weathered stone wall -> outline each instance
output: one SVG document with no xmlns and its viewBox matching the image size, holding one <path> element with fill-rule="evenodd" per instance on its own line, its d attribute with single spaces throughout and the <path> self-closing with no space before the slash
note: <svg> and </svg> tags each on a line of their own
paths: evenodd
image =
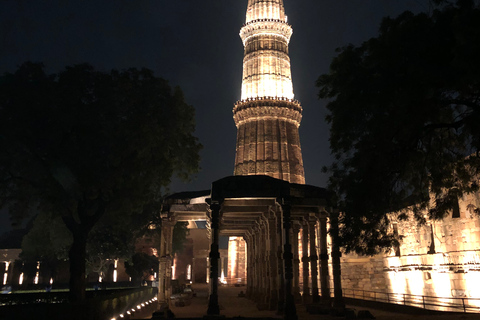
<svg viewBox="0 0 480 320">
<path fill-rule="evenodd" d="M 434 221 L 427 219 L 426 225 L 418 225 L 411 214 L 409 219 L 405 221 L 397 221 L 395 227 L 402 238 L 398 257 L 393 250 L 389 256 L 380 255 L 373 257 L 359 257 L 351 255 L 345 255 L 342 259 L 342 287 L 349 289 L 356 289 L 441 297 L 449 298 L 454 297 L 467 297 L 480 298 L 480 232 L 480 217 L 474 213 L 479 204 L 479 193 L 465 196 L 459 200 L 459 210 L 440 221 Z"/>
<path fill-rule="evenodd" d="M 345 288 L 369 291 L 385 291 L 387 284 L 384 273 L 384 261 L 383 257 L 370 257 L 348 256 L 341 259 L 342 267 L 342 286 Z M 331 283 L 333 289 L 333 282 L 332 284 Z"/>
</svg>

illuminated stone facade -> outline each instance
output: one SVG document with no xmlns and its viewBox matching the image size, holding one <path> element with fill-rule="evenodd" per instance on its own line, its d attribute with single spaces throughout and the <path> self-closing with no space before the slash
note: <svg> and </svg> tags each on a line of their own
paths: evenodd
<svg viewBox="0 0 480 320">
<path fill-rule="evenodd" d="M 302 116 L 302 108 L 298 101 L 294 100 L 288 45 L 293 31 L 287 20 L 282 0 L 265 1 L 261 0 L 249 0 L 246 17 L 246 22 L 239 33 L 244 45 L 243 75 L 241 101 L 237 102 L 233 110 L 237 133 L 236 154 L 234 175 L 266 175 L 294 183 L 305 184 L 304 170 L 298 130 Z"/>
<path fill-rule="evenodd" d="M 389 255 L 380 255 L 372 257 L 363 257 L 348 255 L 342 256 L 342 283 L 344 288 L 361 290 L 450 298 L 480 298 L 480 221 L 480 217 L 475 213 L 475 209 L 480 207 L 480 194 L 470 194 L 460 199 L 458 209 L 442 220 L 438 221 L 427 220 L 426 225 L 418 225 L 412 215 L 408 220 L 395 222 L 392 226 L 392 231 L 398 233 L 402 238 L 400 246 L 392 250 Z M 480 300 L 470 300 L 469 304 L 480 306 Z"/>
</svg>

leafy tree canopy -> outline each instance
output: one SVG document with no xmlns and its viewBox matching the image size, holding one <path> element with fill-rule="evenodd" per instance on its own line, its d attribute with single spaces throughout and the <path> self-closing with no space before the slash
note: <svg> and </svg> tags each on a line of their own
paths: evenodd
<svg viewBox="0 0 480 320">
<path fill-rule="evenodd" d="M 87 238 L 94 225 L 106 214 L 112 214 L 117 219 L 124 219 L 124 215 L 141 213 L 146 205 L 158 203 L 163 189 L 168 185 L 173 174 L 185 179 L 198 170 L 200 144 L 194 135 L 194 108 L 185 102 L 180 88 L 171 89 L 167 81 L 154 76 L 152 71 L 145 69 L 131 69 L 123 71 L 100 72 L 85 64 L 68 67 L 58 74 L 46 74 L 41 64 L 25 63 L 13 74 L 6 74 L 0 78 L 0 173 L 0 206 L 8 206 L 13 221 L 20 221 L 27 217 L 32 208 L 61 217 L 72 236 L 72 244 L 69 250 L 72 300 L 83 300 L 85 284 L 84 280 Z"/>
<path fill-rule="evenodd" d="M 188 222 L 183 222 L 179 221 L 181 222 L 176 222 L 176 223 L 173 230 L 172 241 L 172 250 L 174 254 L 176 253 L 180 253 L 183 251 L 187 237 L 189 233 L 188 226 Z"/>
<path fill-rule="evenodd" d="M 470 0 L 461 0 L 453 4 L 449 1 L 437 1 L 441 6 L 430 14 L 405 12 L 396 18 L 384 18 L 378 36 L 358 46 L 349 45 L 338 50 L 338 55 L 331 63 L 330 72 L 318 77 L 319 98 L 328 99 L 328 114 L 326 120 L 331 125 L 330 142 L 335 161 L 327 170 L 331 172 L 330 185 L 338 194 L 340 208 L 344 213 L 341 219 L 343 244 L 346 250 L 372 254 L 392 245 L 396 240 L 388 231 L 390 223 L 386 214 L 410 205 L 419 221 L 423 222 L 425 211 L 432 219 L 440 219 L 450 212 L 461 196 L 478 190 L 478 172 L 480 168 L 480 59 L 480 11 L 477 3 Z"/>
<path fill-rule="evenodd" d="M 127 274 L 129 274 L 134 282 L 137 282 L 149 277 L 149 276 L 154 274 L 158 270 L 159 266 L 159 261 L 157 257 L 148 255 L 148 254 L 141 252 L 134 254 L 131 258 L 125 262 L 125 266 Z"/>
</svg>

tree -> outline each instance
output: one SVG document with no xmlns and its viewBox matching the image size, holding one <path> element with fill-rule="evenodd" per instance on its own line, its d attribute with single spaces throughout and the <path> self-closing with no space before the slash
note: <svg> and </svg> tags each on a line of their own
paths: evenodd
<svg viewBox="0 0 480 320">
<path fill-rule="evenodd" d="M 119 259 L 130 260 L 135 253 L 135 242 L 145 234 L 152 238 L 158 237 L 158 228 L 151 230 L 149 226 L 157 224 L 159 208 L 146 205 L 142 214 L 124 214 L 119 220 L 113 213 L 106 213 L 92 229 L 87 240 L 86 251 L 86 275 L 95 272 L 104 279 L 102 283 L 106 285 L 107 279 L 106 274 L 113 260 Z M 21 258 L 26 261 L 40 261 L 43 267 L 46 263 L 54 273 L 59 260 L 65 260 L 68 256 L 68 250 L 72 243 L 72 236 L 63 222 L 61 217 L 48 213 L 39 213 L 35 219 L 29 232 L 23 237 Z"/>
<path fill-rule="evenodd" d="M 175 224 L 173 231 L 172 240 L 172 248 L 173 254 L 180 253 L 181 253 L 184 248 L 188 233 L 189 233 L 188 226 L 188 222 L 180 222 L 180 221 Z"/>
<path fill-rule="evenodd" d="M 71 66 L 58 74 L 46 74 L 42 64 L 24 63 L 14 74 L 7 74 L 0 79 L 0 185 L 0 206 L 7 206 L 14 222 L 26 218 L 33 208 L 41 212 L 49 212 L 61 218 L 72 236 L 72 243 L 69 249 L 71 301 L 80 301 L 84 300 L 86 251 L 89 234 L 100 219 L 108 213 L 121 220 L 127 215 L 141 213 L 146 205 L 159 201 L 162 192 L 169 183 L 173 174 L 185 179 L 198 170 L 200 144 L 194 135 L 194 108 L 185 103 L 182 92 L 178 87 L 172 90 L 167 81 L 154 76 L 153 72 L 147 69 L 104 72 L 96 71 L 87 64 Z"/>
<path fill-rule="evenodd" d="M 28 263 L 40 261 L 42 269 L 47 269 L 50 273 L 50 277 L 54 278 L 60 261 L 68 258 L 68 250 L 72 242 L 72 238 L 71 234 L 65 226 L 61 218 L 49 212 L 38 214 L 34 220 L 30 229 L 23 237 L 21 243 L 22 250 L 20 257 L 24 263 Z M 44 276 L 46 273 L 42 271 Z"/>
<path fill-rule="evenodd" d="M 435 1 L 441 5 L 430 15 L 405 12 L 396 18 L 385 18 L 381 24 L 379 35 L 357 46 L 349 45 L 338 50 L 338 55 L 331 63 L 330 72 L 318 77 L 319 98 L 328 99 L 326 120 L 330 125 L 330 144 L 335 161 L 327 170 L 332 174 L 328 185 L 337 192 L 339 205 L 343 213 L 340 219 L 343 245 L 347 252 L 353 250 L 360 253 L 373 254 L 389 247 L 398 240 L 388 231 L 390 223 L 387 213 L 410 206 L 419 222 L 424 222 L 426 211 L 431 219 L 441 219 L 457 205 L 459 197 L 478 190 L 480 134 L 480 45 L 480 8 L 473 0 L 461 0 L 454 4 L 447 1 Z"/>
<path fill-rule="evenodd" d="M 148 255 L 148 254 L 141 252 L 134 254 L 131 258 L 125 262 L 125 267 L 126 271 L 131 277 L 133 282 L 141 282 L 144 278 L 154 274 L 154 272 L 158 271 L 159 265 L 159 261 L 157 257 Z"/>
</svg>

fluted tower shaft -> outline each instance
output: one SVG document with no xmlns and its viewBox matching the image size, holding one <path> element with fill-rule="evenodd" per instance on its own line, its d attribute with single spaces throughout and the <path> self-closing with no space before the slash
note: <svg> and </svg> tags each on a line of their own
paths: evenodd
<svg viewBox="0 0 480 320">
<path fill-rule="evenodd" d="M 243 75 L 241 100 L 236 103 L 233 110 L 235 123 L 237 127 L 237 140 L 235 166 L 234 175 L 267 175 L 294 183 L 305 183 L 303 163 L 298 129 L 302 118 L 302 108 L 299 102 L 294 99 L 288 46 L 293 31 L 287 20 L 282 0 L 249 0 L 247 10 L 245 25 L 241 28 L 240 35 L 244 45 Z"/>
</svg>

